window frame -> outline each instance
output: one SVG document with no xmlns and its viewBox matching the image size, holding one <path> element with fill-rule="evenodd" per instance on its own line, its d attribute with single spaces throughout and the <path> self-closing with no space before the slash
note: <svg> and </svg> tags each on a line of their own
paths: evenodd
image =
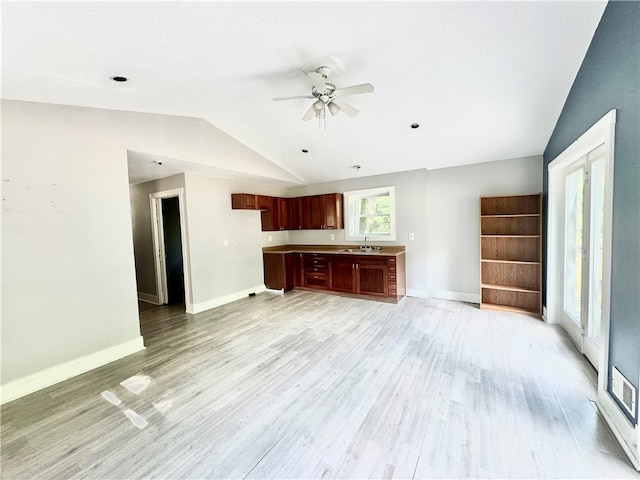
<svg viewBox="0 0 640 480">
<path fill-rule="evenodd" d="M 396 235 L 395 186 L 381 187 L 343 192 L 344 204 L 344 214 L 345 236 L 345 241 L 396 241 Z M 378 197 L 381 196 L 389 196 L 389 210 L 390 230 L 389 234 L 370 234 L 364 235 L 359 232 L 359 224 L 358 220 L 360 216 L 357 209 L 361 199 L 371 197 Z"/>
</svg>

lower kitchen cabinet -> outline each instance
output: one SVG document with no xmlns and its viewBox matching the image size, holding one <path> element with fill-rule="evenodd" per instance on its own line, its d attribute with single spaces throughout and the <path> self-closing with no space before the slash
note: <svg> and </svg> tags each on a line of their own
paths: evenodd
<svg viewBox="0 0 640 480">
<path fill-rule="evenodd" d="M 378 257 L 372 258 L 361 256 L 331 255 L 329 261 L 329 289 L 333 291 L 363 295 L 387 297 L 389 293 L 388 285 L 387 266 L 387 259 Z"/>
<path fill-rule="evenodd" d="M 357 294 L 372 296 L 388 297 L 389 293 L 388 285 L 387 262 L 385 259 L 364 259 L 356 263 Z"/>
<path fill-rule="evenodd" d="M 302 254 L 303 264 L 303 287 L 326 289 L 328 285 L 327 268 L 327 255 L 312 253 L 307 254 Z"/>
<path fill-rule="evenodd" d="M 375 299 L 390 302 L 397 302 L 406 295 L 405 272 L 405 252 L 401 251 L 394 255 L 331 253 L 330 249 L 327 253 L 297 251 L 283 246 L 281 251 L 270 249 L 263 252 L 264 264 L 264 276 L 266 288 L 287 290 L 298 288 Z"/>
<path fill-rule="evenodd" d="M 296 253 L 265 253 L 263 255 L 264 277 L 264 283 L 267 288 L 277 290 L 282 289 L 286 291 L 293 289 L 295 285 Z"/>
<path fill-rule="evenodd" d="M 346 255 L 332 255 L 329 261 L 329 279 L 330 277 L 329 289 L 332 291 L 350 293 L 356 293 L 356 282 L 354 257 Z"/>
</svg>

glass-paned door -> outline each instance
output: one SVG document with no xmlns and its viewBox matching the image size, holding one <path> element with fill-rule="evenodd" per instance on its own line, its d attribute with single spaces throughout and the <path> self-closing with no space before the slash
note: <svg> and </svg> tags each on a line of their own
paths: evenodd
<svg viewBox="0 0 640 480">
<path fill-rule="evenodd" d="M 572 164 L 567 170 L 565 178 L 565 218 L 564 277 L 563 307 L 565 313 L 580 331 L 583 352 L 597 370 L 601 333 L 604 215 L 605 171 L 604 146 L 600 146 Z"/>
<path fill-rule="evenodd" d="M 583 257 L 584 187 L 584 165 L 581 164 L 578 169 L 568 174 L 565 180 L 565 247 L 564 256 L 565 260 L 564 267 L 564 311 L 576 325 L 581 325 L 582 297 L 582 265 Z"/>
</svg>

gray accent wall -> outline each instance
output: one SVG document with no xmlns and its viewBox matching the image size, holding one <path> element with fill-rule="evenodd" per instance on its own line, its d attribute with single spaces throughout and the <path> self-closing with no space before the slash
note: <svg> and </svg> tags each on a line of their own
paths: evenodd
<svg viewBox="0 0 640 480">
<path fill-rule="evenodd" d="M 615 365 L 638 389 L 640 374 L 640 2 L 614 2 L 608 4 L 544 153 L 545 168 L 543 174 L 545 201 L 548 190 L 548 164 L 609 111 L 616 108 L 617 120 L 615 134 L 613 221 L 610 328 L 610 355 L 608 369 Z"/>
</svg>

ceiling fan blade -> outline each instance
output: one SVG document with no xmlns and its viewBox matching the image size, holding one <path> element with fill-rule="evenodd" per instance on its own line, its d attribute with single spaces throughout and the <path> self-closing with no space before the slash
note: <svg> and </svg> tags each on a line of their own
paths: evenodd
<svg viewBox="0 0 640 480">
<path fill-rule="evenodd" d="M 331 103 L 333 103 L 339 107 L 341 111 L 350 116 L 356 116 L 359 112 L 356 108 L 342 101 L 336 99 L 332 99 Z"/>
<path fill-rule="evenodd" d="M 307 121 L 312 119 L 316 113 L 317 111 L 314 106 L 315 104 L 316 103 L 312 104 L 308 111 L 305 114 L 302 119 L 303 121 Z"/>
<path fill-rule="evenodd" d="M 319 92 L 323 92 L 326 90 L 326 86 L 324 77 L 320 74 L 316 72 L 311 72 L 307 73 L 308 78 L 310 79 L 313 85 Z"/>
<path fill-rule="evenodd" d="M 357 94 L 370 93 L 374 91 L 374 86 L 369 83 L 364 84 L 356 85 L 343 88 L 337 89 L 333 92 L 334 96 L 340 97 L 344 96 Z"/>
<path fill-rule="evenodd" d="M 275 101 L 279 101 L 295 99 L 311 99 L 315 98 L 315 97 L 308 95 L 306 96 L 298 96 L 278 97 L 274 97 L 273 100 Z"/>
</svg>

